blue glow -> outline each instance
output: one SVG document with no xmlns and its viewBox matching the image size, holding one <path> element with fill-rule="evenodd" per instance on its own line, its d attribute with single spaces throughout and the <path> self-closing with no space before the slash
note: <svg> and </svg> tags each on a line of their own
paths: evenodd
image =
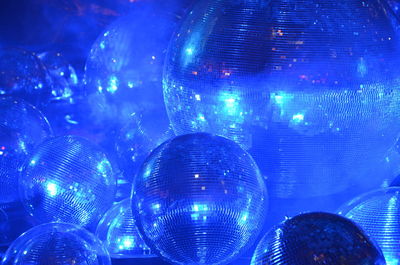
<svg viewBox="0 0 400 265">
<path fill-rule="evenodd" d="M 56 184 L 51 182 L 48 182 L 46 186 L 47 190 L 49 193 L 49 195 L 53 197 L 57 195 L 57 193 L 58 189 Z"/>
<path fill-rule="evenodd" d="M 109 80 L 108 87 L 107 86 L 107 91 L 111 93 L 112 94 L 116 92 L 118 90 L 119 82 L 118 78 L 115 76 L 111 76 Z"/>
</svg>

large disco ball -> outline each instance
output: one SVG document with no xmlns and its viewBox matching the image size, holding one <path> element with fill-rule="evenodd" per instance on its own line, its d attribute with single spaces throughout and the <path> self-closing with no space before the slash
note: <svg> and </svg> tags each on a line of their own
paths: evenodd
<svg viewBox="0 0 400 265">
<path fill-rule="evenodd" d="M 111 265 L 110 257 L 108 251 L 96 237 L 82 228 L 68 223 L 47 223 L 35 227 L 22 234 L 17 240 L 13 242 L 5 254 L 3 260 L 3 265 L 59 265 L 63 264 L 86 265 Z"/>
<path fill-rule="evenodd" d="M 29 51 L 20 49 L 11 48 L 9 49 L 0 49 L 0 94 L 5 95 L 9 95 L 19 97 L 24 99 L 36 106 L 41 107 L 48 103 L 52 96 L 52 80 L 46 68 L 39 58 L 33 53 Z"/>
<path fill-rule="evenodd" d="M 317 212 L 313 213 L 301 214 L 286 220 L 264 236 L 257 247 L 250 265 L 276 265 L 280 264 L 301 265 L 335 264 L 358 265 L 386 265 L 384 256 L 378 246 L 353 222 L 343 217 L 334 214 Z"/>
<path fill-rule="evenodd" d="M 89 54 L 85 71 L 86 87 L 88 95 L 89 113 L 95 123 L 120 126 L 126 124 L 132 114 L 146 115 L 144 119 L 155 120 L 161 126 L 169 123 L 164 104 L 162 89 L 162 74 L 163 62 L 168 44 L 176 23 L 176 18 L 164 10 L 160 10 L 153 4 L 138 3 L 136 8 L 129 14 L 120 18 L 109 26 L 100 36 L 93 45 Z"/>
<path fill-rule="evenodd" d="M 358 184 L 364 189 L 380 184 L 381 163 L 385 163 L 385 153 L 395 142 L 400 131 L 399 114 L 399 65 L 400 46 L 388 12 L 379 0 L 346 0 L 342 1 L 312 0 L 241 1 L 221 0 L 200 0 L 185 19 L 182 26 L 172 39 L 166 61 L 163 84 L 166 107 L 173 127 L 177 134 L 202 131 L 223 135 L 239 143 L 251 153 L 268 181 L 270 194 L 275 197 L 309 197 L 338 193 Z"/>
<path fill-rule="evenodd" d="M 115 197 L 116 182 L 110 162 L 104 154 L 97 146 L 82 138 L 74 136 L 61 136 L 46 141 L 40 145 L 30 157 L 20 177 L 19 186 L 22 202 L 29 213 L 40 223 L 52 221 L 58 221 L 72 223 L 90 228 L 96 225 L 102 216 L 111 206 Z"/>
<path fill-rule="evenodd" d="M 0 96 L 0 208 L 4 208 L 19 202 L 18 189 L 18 179 L 22 165 L 30 154 L 31 154 L 36 146 L 40 144 L 43 140 L 52 135 L 52 130 L 46 118 L 34 106 L 23 100 L 5 96 Z"/>
<path fill-rule="evenodd" d="M 175 264 L 226 264 L 234 259 L 245 249 L 252 244 L 258 235 L 265 219 L 267 196 L 265 185 L 257 166 L 249 154 L 242 149 L 235 143 L 225 138 L 202 133 L 179 136 L 165 142 L 153 151 L 145 161 L 134 180 L 132 196 L 133 209 L 137 220 L 138 228 L 151 249 L 155 251 L 169 261 Z"/>
<path fill-rule="evenodd" d="M 131 198 L 127 198 L 117 203 L 110 209 L 107 212 L 103 217 L 97 226 L 96 235 L 106 246 L 112 258 L 146 258 L 155 256 L 140 235 L 135 223 L 135 219 L 132 213 L 131 204 Z"/>
<path fill-rule="evenodd" d="M 400 264 L 400 225 L 399 221 L 400 211 L 400 187 L 392 187 L 366 193 L 356 198 L 340 208 L 339 213 L 359 224 L 379 245 L 384 255 L 388 265 L 396 265 Z"/>
</svg>

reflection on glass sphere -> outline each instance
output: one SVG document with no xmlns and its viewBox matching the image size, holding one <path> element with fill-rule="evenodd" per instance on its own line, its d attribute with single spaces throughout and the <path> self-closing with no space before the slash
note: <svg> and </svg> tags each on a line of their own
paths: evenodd
<svg viewBox="0 0 400 265">
<path fill-rule="evenodd" d="M 265 185 L 257 166 L 249 154 L 244 151 L 235 143 L 225 138 L 208 134 L 199 133 L 179 136 L 165 142 L 154 150 L 143 164 L 134 180 L 132 201 L 134 214 L 140 231 L 150 248 L 174 264 L 225 264 L 235 258 L 245 249 L 254 242 L 264 222 L 267 202 L 267 194 Z"/>
<path fill-rule="evenodd" d="M 21 198 L 28 212 L 37 220 L 42 223 L 52 221 L 67 222 L 90 227 L 97 224 L 101 217 L 111 206 L 115 196 L 116 182 L 110 162 L 99 148 L 85 139 L 74 136 L 63 136 L 48 140 L 41 144 L 30 157 L 19 181 Z"/>
<path fill-rule="evenodd" d="M 300 265 L 335 264 L 358 265 L 362 264 L 367 265 L 386 265 L 384 256 L 379 248 L 356 224 L 345 218 L 338 215 L 327 213 L 308 213 L 306 214 L 301 214 L 286 220 L 265 235 L 258 245 L 252 258 L 251 265 L 276 265 L 281 264 Z"/>
<path fill-rule="evenodd" d="M 369 192 L 358 197 L 340 208 L 339 213 L 354 221 L 364 229 L 379 245 L 384 255 L 388 265 L 396 265 L 400 264 L 400 225 L 399 221 L 400 213 L 400 187 L 392 187 Z"/>
<path fill-rule="evenodd" d="M 75 69 L 69 64 L 61 53 L 57 52 L 45 52 L 38 55 L 41 60 L 48 70 L 53 82 L 52 95 L 52 100 L 72 100 L 71 98 L 73 95 L 73 87 L 78 85 L 78 78 Z"/>
<path fill-rule="evenodd" d="M 144 119 L 155 120 L 168 124 L 168 119 L 163 101 L 162 86 L 162 76 L 163 62 L 167 46 L 175 24 L 173 16 L 144 4 L 138 6 L 142 7 L 133 10 L 130 14 L 119 19 L 109 26 L 93 45 L 86 64 L 85 76 L 87 84 L 88 100 L 92 117 L 96 122 L 101 123 L 122 125 L 126 124 L 130 116 L 135 113 L 139 115 L 147 114 Z"/>
<path fill-rule="evenodd" d="M 155 256 L 150 250 L 141 237 L 135 223 L 135 220 L 132 213 L 130 197 L 116 204 L 105 214 L 99 223 L 96 232 L 97 237 L 105 244 L 112 258 L 142 258 L 153 257 Z"/>
<path fill-rule="evenodd" d="M 15 49 L 0 49 L 0 94 L 15 96 L 26 100 L 36 106 L 43 106 L 47 104 L 51 98 L 52 86 L 52 82 L 47 70 L 38 57 L 33 53 L 25 50 Z"/>
<path fill-rule="evenodd" d="M 148 119 L 144 119 L 145 115 L 134 114 L 130 118 L 128 122 L 118 133 L 115 145 L 115 151 L 120 170 L 122 171 L 122 177 L 119 181 L 119 192 L 122 193 L 123 197 L 127 197 L 130 195 L 133 178 L 136 173 L 143 162 L 152 150 L 168 139 L 174 136 L 173 131 L 168 124 L 164 124 Z"/>
<path fill-rule="evenodd" d="M 96 237 L 82 228 L 68 223 L 47 223 L 35 227 L 22 234 L 17 240 L 13 242 L 5 254 L 2 265 L 24 265 L 28 264 L 33 265 L 64 265 L 68 264 L 81 265 L 111 265 L 110 257 L 107 250 Z"/>
<path fill-rule="evenodd" d="M 269 190 L 275 197 L 307 197 L 333 194 L 347 189 L 357 183 L 370 187 L 380 184 L 379 173 L 387 151 L 394 143 L 400 131 L 399 114 L 399 48 L 398 37 L 385 8 L 378 0 L 355 0 L 335 1 L 329 0 L 257 1 L 206 0 L 198 2 L 175 35 L 169 47 L 163 79 L 165 102 L 172 125 L 177 135 L 190 132 L 205 131 L 225 136 L 239 143 L 250 152 L 268 180 Z M 362 181 L 360 177 L 369 178 L 368 182 Z"/>
<path fill-rule="evenodd" d="M 18 179 L 21 167 L 29 155 L 34 151 L 32 150 L 47 137 L 52 136 L 52 131 L 46 118 L 35 107 L 23 100 L 5 96 L 0 96 L 0 208 L 19 202 L 18 189 Z"/>
</svg>

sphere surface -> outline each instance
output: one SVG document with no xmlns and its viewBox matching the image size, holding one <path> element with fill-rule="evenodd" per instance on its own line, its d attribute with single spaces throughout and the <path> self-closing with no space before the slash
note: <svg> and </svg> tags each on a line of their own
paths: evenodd
<svg viewBox="0 0 400 265">
<path fill-rule="evenodd" d="M 25 50 L 15 49 L 2 49 L 0 52 L 0 94 L 15 96 L 26 100 L 36 106 L 43 106 L 47 104 L 52 96 L 52 81 L 46 68 L 37 56 L 33 53 Z"/>
<path fill-rule="evenodd" d="M 22 234 L 8 249 L 3 259 L 3 265 L 24 265 L 28 264 L 33 265 L 64 265 L 68 264 L 83 265 L 111 265 L 110 258 L 106 248 L 102 244 L 96 237 L 82 228 L 68 223 L 47 223 L 35 227 Z"/>
<path fill-rule="evenodd" d="M 253 157 L 268 180 L 270 195 L 278 197 L 307 197 L 334 194 L 361 183 L 365 189 L 380 184 L 379 174 L 387 151 L 395 142 L 400 131 L 399 112 L 399 51 L 398 35 L 392 24 L 389 11 L 377 0 L 351 0 L 339 1 L 325 0 L 261 1 L 203 0 L 197 3 L 173 38 L 167 55 L 163 82 L 165 102 L 172 125 L 177 135 L 185 133 L 203 131 L 225 136 L 242 145 Z M 361 177 L 369 178 L 368 182 L 362 181 Z"/>
<path fill-rule="evenodd" d="M 400 264 L 400 188 L 395 187 L 378 190 L 361 195 L 340 208 L 339 213 L 352 220 L 362 227 L 366 233 L 368 233 L 379 245 L 384 255 L 388 265 L 396 265 Z"/>
<path fill-rule="evenodd" d="M 28 212 L 37 220 L 42 223 L 52 221 L 58 221 L 67 222 L 83 226 L 95 226 L 102 216 L 111 206 L 115 196 L 116 182 L 110 162 L 99 148 L 85 139 L 74 136 L 63 136 L 51 139 L 41 144 L 31 156 L 21 176 L 19 183 L 20 192 L 22 201 Z"/>
<path fill-rule="evenodd" d="M 0 99 L 0 204 L 0 208 L 4 207 L 8 204 L 16 203 L 19 201 L 18 190 L 18 179 L 22 165 L 37 145 L 41 143 L 44 139 L 52 135 L 52 130 L 47 120 L 39 110 L 24 100 L 5 96 L 1 96 Z"/>
<path fill-rule="evenodd" d="M 298 215 L 285 221 L 269 232 L 262 239 L 257 247 L 252 260 L 251 265 L 276 265 L 281 264 L 300 265 L 335 264 L 358 265 L 362 264 L 367 265 L 381 265 L 386 264 L 382 253 L 378 246 L 372 241 L 368 237 L 356 224 L 345 218 L 340 216 L 328 213 L 309 213 Z"/>
<path fill-rule="evenodd" d="M 137 219 L 138 228 L 151 249 L 155 251 L 173 264 L 226 264 L 240 254 L 245 249 L 254 242 L 264 222 L 267 202 L 267 194 L 264 182 L 255 163 L 249 154 L 242 149 L 235 143 L 225 138 L 208 134 L 199 133 L 179 136 L 165 142 L 153 151 L 143 164 L 134 180 L 132 200 L 134 214 Z"/>
<path fill-rule="evenodd" d="M 134 217 L 132 213 L 130 197 L 115 204 L 103 217 L 99 223 L 96 232 L 96 236 L 104 243 L 112 258 L 143 258 L 152 257 L 156 256 L 151 251 L 142 238 L 136 226 Z"/>
</svg>

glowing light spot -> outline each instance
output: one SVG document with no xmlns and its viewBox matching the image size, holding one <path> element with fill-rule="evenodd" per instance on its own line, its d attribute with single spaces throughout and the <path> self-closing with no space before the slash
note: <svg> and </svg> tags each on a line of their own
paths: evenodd
<svg viewBox="0 0 400 265">
<path fill-rule="evenodd" d="M 206 204 L 194 204 L 192 210 L 196 212 L 202 212 L 210 210 L 208 209 L 208 205 Z"/>
<path fill-rule="evenodd" d="M 196 100 L 201 101 L 201 95 L 197 94 L 195 96 Z"/>
<path fill-rule="evenodd" d="M 104 41 L 101 41 L 100 43 L 100 47 L 101 49 L 105 49 L 105 45 Z"/>
<path fill-rule="evenodd" d="M 47 188 L 46 186 L 48 193 L 49 191 L 50 196 L 56 196 L 57 194 L 57 185 L 53 183 L 52 184 L 51 182 L 47 184 Z"/>
<path fill-rule="evenodd" d="M 200 113 L 198 116 L 198 120 L 203 121 L 205 121 L 205 119 L 204 115 Z"/>
<path fill-rule="evenodd" d="M 187 55 L 193 55 L 193 49 L 191 48 L 186 48 L 185 52 L 186 52 Z"/>
<path fill-rule="evenodd" d="M 117 77 L 115 76 L 111 76 L 109 80 L 109 86 L 107 87 L 107 91 L 111 93 L 111 94 L 115 93 L 118 89 L 119 82 Z"/>
<path fill-rule="evenodd" d="M 199 178 L 199 174 L 195 174 L 195 176 L 194 174 L 195 178 Z"/>
<path fill-rule="evenodd" d="M 304 115 L 300 113 L 298 114 L 293 115 L 292 119 L 295 123 L 299 123 L 303 121 L 304 119 Z"/>
<path fill-rule="evenodd" d="M 153 61 L 154 60 L 157 58 L 154 56 L 151 57 Z"/>
</svg>

